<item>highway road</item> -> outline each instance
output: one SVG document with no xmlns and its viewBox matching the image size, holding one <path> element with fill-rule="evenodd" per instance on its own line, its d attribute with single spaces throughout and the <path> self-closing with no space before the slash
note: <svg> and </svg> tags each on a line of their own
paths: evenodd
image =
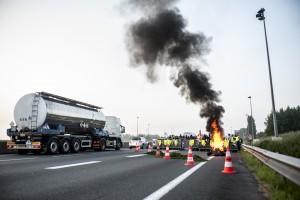
<svg viewBox="0 0 300 200">
<path fill-rule="evenodd" d="M 30 155 L 4 154 L 0 155 L 0 199 L 73 199 L 111 199 L 128 199 L 132 200 L 137 199 L 205 199 L 217 200 L 236 199 L 265 199 L 259 189 L 257 182 L 241 159 L 239 153 L 231 153 L 234 170 L 237 170 L 237 174 L 222 174 L 221 172 L 224 168 L 225 157 L 207 157 L 205 152 L 192 152 L 210 160 L 197 164 L 193 167 L 184 165 L 186 161 L 182 160 L 156 158 L 145 154 L 146 150 L 142 150 L 138 153 L 128 149 L 122 149 L 119 151 L 110 151 L 98 152 L 88 151 L 75 154 L 39 155 Z"/>
</svg>

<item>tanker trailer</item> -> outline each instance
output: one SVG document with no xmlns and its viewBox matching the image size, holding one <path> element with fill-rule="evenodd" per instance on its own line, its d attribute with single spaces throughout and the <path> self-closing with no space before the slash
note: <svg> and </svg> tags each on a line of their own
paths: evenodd
<svg viewBox="0 0 300 200">
<path fill-rule="evenodd" d="M 12 140 L 6 144 L 8 149 L 17 149 L 19 154 L 24 154 L 30 151 L 34 153 L 39 153 L 43 151 L 53 154 L 58 152 L 63 153 L 67 153 L 70 151 L 76 153 L 80 150 L 84 150 L 87 148 L 94 148 L 98 150 L 103 150 L 107 147 L 112 147 L 118 150 L 122 145 L 122 141 L 120 137 L 109 137 L 108 132 L 104 130 L 105 122 L 105 116 L 101 111 L 101 107 L 96 106 L 45 92 L 39 92 L 37 93 L 31 93 L 23 96 L 17 103 L 14 110 L 14 118 L 16 125 L 12 122 L 11 124 L 11 128 L 7 130 L 7 134 Z"/>
</svg>

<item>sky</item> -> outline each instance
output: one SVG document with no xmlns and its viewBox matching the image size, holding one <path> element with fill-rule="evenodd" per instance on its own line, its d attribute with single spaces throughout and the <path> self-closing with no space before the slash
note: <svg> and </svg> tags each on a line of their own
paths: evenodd
<svg viewBox="0 0 300 200">
<path fill-rule="evenodd" d="M 127 8 L 118 0 L 105 1 L 89 0 L 0 0 L 0 120 L 0 139 L 7 139 L 6 130 L 13 119 L 13 113 L 16 102 L 25 94 L 43 91 L 103 107 L 103 114 L 118 116 L 126 128 L 126 133 L 137 134 L 137 126 L 141 134 L 149 133 L 161 135 L 165 133 L 178 135 L 184 132 L 206 132 L 206 118 L 199 118 L 200 106 L 186 101 L 170 80 L 171 68 L 157 68 L 158 80 L 152 83 L 147 80 L 144 67 L 131 67 L 125 42 L 128 26 L 139 18 L 138 14 Z M 187 22 L 186 30 L 196 33 L 203 33 L 212 39 L 210 46 L 211 50 L 199 68 L 210 75 L 210 81 L 214 90 L 221 91 L 220 103 L 224 108 L 223 127 L 226 134 L 247 126 L 247 117 L 251 112 L 249 95 L 252 102 L 252 112 L 258 131 L 264 131 L 266 118 L 272 111 L 272 107 L 267 57 L 263 23 L 254 17 L 259 9 L 265 8 L 265 14 L 276 109 L 300 106 L 300 65 L 300 2 L 296 0 L 226 0 L 181 0 L 175 4 Z"/>
</svg>

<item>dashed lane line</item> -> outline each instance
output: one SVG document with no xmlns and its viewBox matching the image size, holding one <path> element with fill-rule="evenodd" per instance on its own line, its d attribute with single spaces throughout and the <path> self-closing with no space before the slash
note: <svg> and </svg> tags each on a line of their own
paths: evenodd
<svg viewBox="0 0 300 200">
<path fill-rule="evenodd" d="M 140 154 L 138 155 L 126 156 L 126 157 L 130 158 L 137 157 L 146 156 L 146 154 Z"/>
<path fill-rule="evenodd" d="M 0 162 L 4 162 L 13 161 L 28 160 L 38 159 L 36 158 L 38 157 L 33 157 L 35 158 L 24 158 L 16 159 L 12 159 L 0 160 Z"/>
<path fill-rule="evenodd" d="M 103 161 L 91 161 L 89 162 L 77 163 L 65 165 L 50 167 L 44 169 L 57 169 L 66 168 L 78 166 L 92 164 L 99 163 Z"/>
</svg>

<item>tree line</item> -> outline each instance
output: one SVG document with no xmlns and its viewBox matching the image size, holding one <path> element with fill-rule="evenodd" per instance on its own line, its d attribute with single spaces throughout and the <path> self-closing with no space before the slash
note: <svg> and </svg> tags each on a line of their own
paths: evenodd
<svg viewBox="0 0 300 200">
<path fill-rule="evenodd" d="M 286 133 L 287 132 L 296 131 L 300 130 L 300 106 L 298 106 L 294 108 L 292 106 L 292 108 L 288 106 L 285 110 L 282 108 L 278 111 L 276 111 L 277 126 L 278 130 L 278 134 Z M 264 132 L 264 135 L 269 136 L 273 136 L 274 134 L 274 129 L 272 111 L 267 117 L 265 122 L 266 128 Z"/>
</svg>

